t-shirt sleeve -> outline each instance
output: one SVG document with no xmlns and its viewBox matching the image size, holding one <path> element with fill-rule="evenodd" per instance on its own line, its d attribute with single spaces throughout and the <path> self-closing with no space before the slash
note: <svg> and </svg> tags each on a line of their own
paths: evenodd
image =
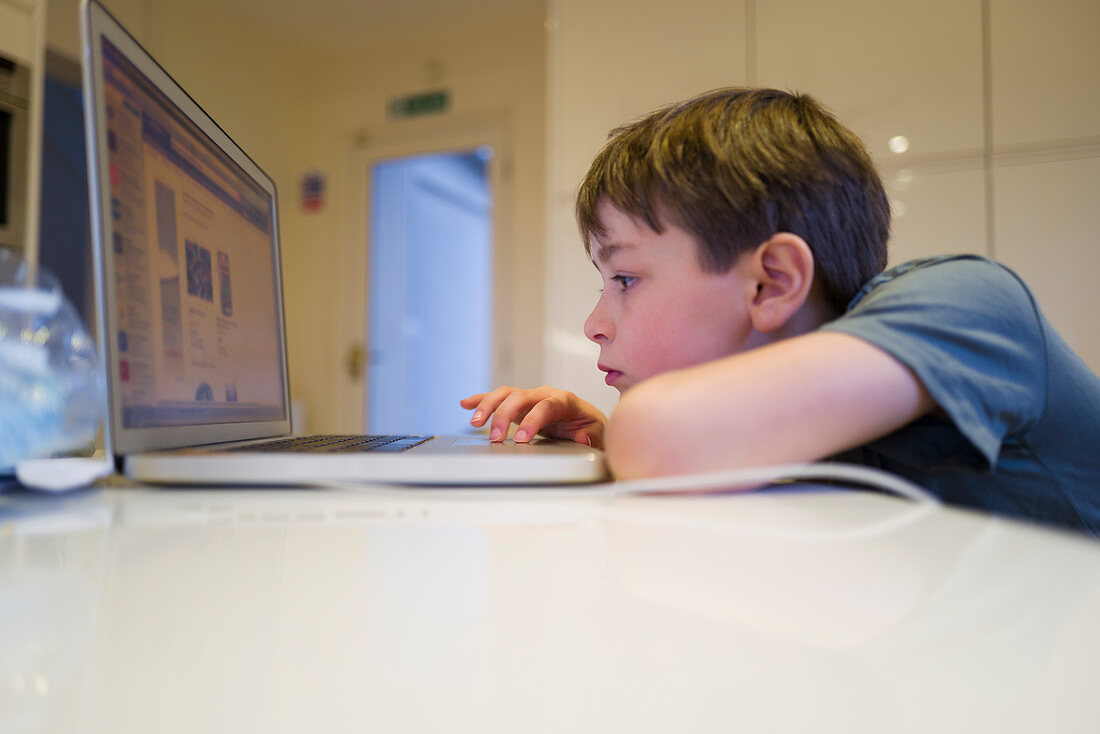
<svg viewBox="0 0 1100 734">
<path fill-rule="evenodd" d="M 929 262 L 902 272 L 874 287 L 845 314 L 821 329 L 848 333 L 879 347 L 913 370 L 951 423 L 993 468 L 1006 438 L 1029 429 L 1043 413 L 1046 393 L 1045 355 L 1041 321 L 1030 292 L 1010 270 L 984 258 L 964 257 Z"/>
</svg>

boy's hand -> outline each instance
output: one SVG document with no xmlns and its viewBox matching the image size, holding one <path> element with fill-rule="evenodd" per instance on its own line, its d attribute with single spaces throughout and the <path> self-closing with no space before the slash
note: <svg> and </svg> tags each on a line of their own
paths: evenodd
<svg viewBox="0 0 1100 734">
<path fill-rule="evenodd" d="M 604 429 L 608 419 L 596 407 L 569 392 L 545 386 L 533 389 L 524 389 L 502 386 L 491 392 L 472 396 L 460 401 L 462 407 L 475 410 L 471 423 L 475 427 L 483 427 L 492 415 L 490 441 L 502 441 L 506 437 L 510 424 L 514 422 L 520 424 L 513 438 L 518 443 L 529 442 L 538 432 L 547 437 L 567 439 L 602 449 Z"/>
</svg>

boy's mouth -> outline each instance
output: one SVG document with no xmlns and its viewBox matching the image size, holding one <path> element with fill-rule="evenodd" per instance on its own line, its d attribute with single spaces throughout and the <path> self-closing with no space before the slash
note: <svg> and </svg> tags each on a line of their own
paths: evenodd
<svg viewBox="0 0 1100 734">
<path fill-rule="evenodd" d="M 597 364 L 598 370 L 605 372 L 605 383 L 610 386 L 614 386 L 616 382 L 622 378 L 623 374 L 621 371 L 615 370 L 601 364 Z"/>
</svg>

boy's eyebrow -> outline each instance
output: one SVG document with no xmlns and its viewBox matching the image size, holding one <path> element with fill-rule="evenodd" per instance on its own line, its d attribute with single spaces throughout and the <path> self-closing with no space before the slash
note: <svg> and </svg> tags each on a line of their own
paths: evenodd
<svg viewBox="0 0 1100 734">
<path fill-rule="evenodd" d="M 593 261 L 605 262 L 621 250 L 634 248 L 632 244 L 609 243 L 600 243 L 595 249 L 593 255 Z"/>
</svg>

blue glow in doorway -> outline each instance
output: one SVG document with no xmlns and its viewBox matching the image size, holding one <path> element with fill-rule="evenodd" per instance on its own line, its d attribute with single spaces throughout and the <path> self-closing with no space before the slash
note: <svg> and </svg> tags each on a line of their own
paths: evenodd
<svg viewBox="0 0 1100 734">
<path fill-rule="evenodd" d="M 492 377 L 492 198 L 486 170 L 492 154 L 487 148 L 464 152 L 428 155 L 382 162 L 373 166 L 370 234 L 368 343 L 367 430 L 376 433 L 456 433 L 468 429 L 468 414 L 456 404 L 461 397 L 489 389 Z"/>
</svg>

